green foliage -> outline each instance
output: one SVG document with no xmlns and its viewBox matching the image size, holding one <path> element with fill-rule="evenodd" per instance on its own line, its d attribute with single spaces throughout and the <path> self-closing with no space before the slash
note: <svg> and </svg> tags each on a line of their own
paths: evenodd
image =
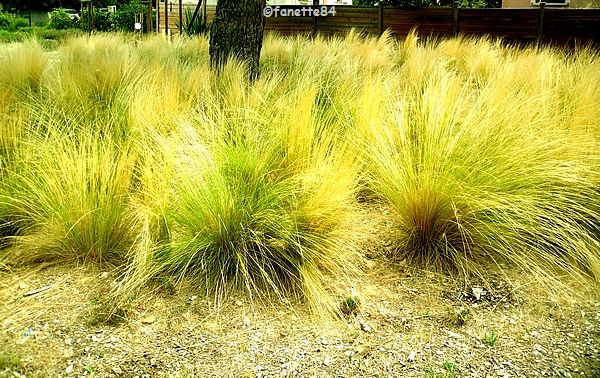
<svg viewBox="0 0 600 378">
<path fill-rule="evenodd" d="M 385 6 L 413 7 L 418 7 L 432 5 L 437 5 L 436 3 L 428 0 L 385 0 L 381 1 L 377 0 L 358 0 L 353 4 L 355 5 L 378 6 L 381 2 Z"/>
<path fill-rule="evenodd" d="M 462 0 L 459 2 L 459 6 L 463 8 L 479 8 L 494 7 L 489 5 L 486 1 L 487 0 Z"/>
<path fill-rule="evenodd" d="M 457 377 L 459 373 L 457 364 L 452 361 L 444 361 L 442 365 L 443 371 L 441 372 L 437 370 L 432 367 L 425 369 L 424 373 L 426 377 L 433 378 L 452 378 Z"/>
<path fill-rule="evenodd" d="M 57 9 L 51 12 L 50 17 L 49 27 L 58 30 L 73 29 L 78 27 L 78 21 L 73 19 L 62 9 Z"/>
<path fill-rule="evenodd" d="M 34 28 L 33 31 L 33 35 L 40 40 L 59 41 L 64 41 L 75 37 L 80 35 L 82 32 L 76 29 L 72 29 L 58 30 L 54 29 Z"/>
<path fill-rule="evenodd" d="M 25 367 L 23 361 L 22 357 L 20 353 L 13 349 L 8 349 L 8 343 L 6 349 L 3 347 L 0 351 L 0 371 L 19 371 Z"/>
<path fill-rule="evenodd" d="M 86 365 L 84 368 L 84 370 L 86 374 L 90 374 L 90 375 L 94 373 L 95 371 L 95 369 L 93 365 Z"/>
<path fill-rule="evenodd" d="M 14 30 L 18 30 L 20 29 L 29 27 L 29 20 L 25 18 L 19 17 L 17 18 L 15 18 L 13 25 Z"/>
<path fill-rule="evenodd" d="M 444 361 L 442 365 L 442 366 L 446 372 L 447 375 L 452 377 L 456 376 L 458 372 L 458 368 L 456 363 L 452 361 Z"/>
<path fill-rule="evenodd" d="M 496 344 L 498 340 L 498 336 L 494 330 L 490 331 L 485 333 L 482 340 L 484 344 L 491 347 L 496 345 Z"/>
<path fill-rule="evenodd" d="M 8 43 L 13 42 L 22 41 L 28 37 L 22 33 L 17 33 L 11 32 L 4 30 L 0 30 L 0 42 Z"/>
<path fill-rule="evenodd" d="M 5 42 L 22 42 L 35 39 L 41 42 L 59 42 L 80 35 L 82 31 L 75 29 L 63 29 L 65 30 L 48 29 L 36 26 L 32 28 L 26 28 L 13 32 L 0 30 L 0 41 Z M 57 45 L 53 43 L 45 43 L 44 46 L 50 49 Z"/>
<path fill-rule="evenodd" d="M 342 314 L 346 316 L 355 315 L 359 313 L 361 304 L 360 298 L 359 298 L 355 296 L 348 296 L 343 299 L 340 304 L 340 310 Z"/>
<path fill-rule="evenodd" d="M 92 326 L 103 325 L 117 326 L 126 322 L 127 323 L 129 311 L 126 306 L 115 305 L 114 300 L 110 295 L 110 290 L 105 287 L 101 287 L 92 296 L 90 299 L 89 313 L 86 314 L 87 323 Z"/>
<path fill-rule="evenodd" d="M 88 9 L 84 9 L 81 13 L 81 17 L 79 21 L 79 27 L 83 30 L 88 30 L 88 22 L 91 22 L 92 25 L 89 25 L 90 28 L 93 25 L 95 31 L 105 32 L 113 30 L 115 26 L 112 14 L 107 12 L 100 12 L 97 8 L 93 12 L 93 19 L 88 21 Z"/>
<path fill-rule="evenodd" d="M 451 311 L 448 315 L 448 321 L 450 325 L 456 327 L 460 327 L 464 326 L 470 316 L 470 312 L 469 308 L 465 307 L 461 307 L 461 308 Z"/>
<path fill-rule="evenodd" d="M 197 15 L 192 22 L 192 18 L 194 14 L 194 10 L 188 7 L 184 9 L 183 25 L 183 29 L 189 34 L 194 35 L 202 33 L 206 31 L 206 25 L 203 24 L 202 16 L 200 12 Z"/>
<path fill-rule="evenodd" d="M 136 14 L 142 14 L 146 15 L 148 11 L 147 6 L 143 5 L 137 0 L 132 0 L 127 3 L 123 5 L 113 14 L 112 18 L 114 23 L 117 30 L 128 31 L 134 31 L 135 17 Z"/>
<path fill-rule="evenodd" d="M 22 10 L 26 9 L 37 10 L 49 10 L 60 7 L 72 8 L 76 9 L 80 6 L 80 2 L 76 0 L 7 0 L 7 1 L 2 2 L 10 8 L 8 9 L 14 8 Z"/>
<path fill-rule="evenodd" d="M 0 30 L 5 30 L 11 32 L 15 32 L 21 29 L 28 28 L 29 26 L 29 22 L 26 18 L 16 17 L 15 16 L 4 12 L 0 12 Z"/>
<path fill-rule="evenodd" d="M 113 29 L 113 21 L 111 13 L 106 12 L 102 12 L 96 11 L 95 13 L 94 24 L 95 30 L 102 31 L 109 31 Z"/>
<path fill-rule="evenodd" d="M 14 16 L 4 12 L 0 12 L 0 30 L 8 30 L 13 21 L 14 17 Z"/>
</svg>

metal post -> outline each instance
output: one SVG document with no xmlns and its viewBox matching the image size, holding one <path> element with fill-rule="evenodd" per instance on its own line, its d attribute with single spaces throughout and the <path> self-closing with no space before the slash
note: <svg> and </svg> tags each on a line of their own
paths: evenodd
<svg viewBox="0 0 600 378">
<path fill-rule="evenodd" d="M 453 4 L 453 14 L 452 33 L 453 37 L 457 37 L 458 35 L 458 9 L 459 3 L 458 1 L 454 1 Z"/>
<path fill-rule="evenodd" d="M 541 45 L 543 41 L 544 23 L 544 16 L 546 3 L 541 1 L 540 6 L 540 10 L 538 22 L 537 39 L 537 45 L 539 46 Z"/>
</svg>

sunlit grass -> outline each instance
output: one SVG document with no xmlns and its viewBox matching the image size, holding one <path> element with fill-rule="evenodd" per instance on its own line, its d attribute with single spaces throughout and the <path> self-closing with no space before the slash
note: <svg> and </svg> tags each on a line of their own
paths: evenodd
<svg viewBox="0 0 600 378">
<path fill-rule="evenodd" d="M 0 168 L 0 231 L 3 237 L 2 261 L 12 264 L 75 259 L 120 265 L 124 277 L 117 289 L 125 297 L 157 275 L 190 280 L 217 303 L 233 289 L 262 302 L 295 298 L 307 301 L 316 310 L 334 311 L 359 272 L 360 258 L 355 241 L 367 230 L 359 228 L 357 197 L 385 202 L 391 209 L 392 258 L 462 276 L 481 273 L 502 262 L 552 280 L 566 274 L 596 284 L 600 275 L 600 125 L 600 61 L 596 51 L 583 50 L 570 54 L 554 49 L 518 49 L 485 39 L 455 39 L 425 43 L 412 34 L 400 43 L 387 36 L 366 39 L 352 32 L 342 39 L 266 36 L 260 80 L 248 86 L 242 64 L 232 62 L 217 77 L 208 68 L 207 38 L 179 39 L 172 43 L 159 38 L 136 40 L 125 35 L 84 36 L 68 40 L 55 51 L 44 51 L 35 41 L 2 49 L 0 81 Z"/>
<path fill-rule="evenodd" d="M 584 101 L 571 85 L 588 87 L 590 81 L 582 77 L 575 78 L 571 61 L 556 51 L 524 51 L 507 49 L 484 42 L 454 40 L 414 49 L 429 49 L 429 57 L 419 56 L 429 61 L 417 66 L 409 60 L 399 69 L 399 76 L 408 76 L 410 84 L 391 85 L 376 81 L 362 95 L 373 109 L 385 110 L 364 114 L 364 148 L 370 187 L 393 207 L 396 224 L 396 257 L 443 270 L 451 269 L 460 274 L 481 273 L 487 262 L 506 262 L 541 275 L 554 276 L 557 266 L 580 278 L 590 275 L 596 280 L 600 271 L 597 204 L 598 156 L 597 124 L 592 121 L 582 126 L 580 114 L 575 114 L 571 100 Z M 479 56 L 463 55 L 483 43 L 485 48 Z M 486 54 L 485 72 L 472 64 Z M 571 86 L 567 88 L 561 76 L 567 76 Z M 589 60 L 589 52 L 583 52 L 579 58 Z M 590 96 L 598 96 L 595 91 L 587 87 Z M 520 73 L 536 66 L 535 72 Z M 595 112 L 590 106 L 586 115 Z"/>
</svg>

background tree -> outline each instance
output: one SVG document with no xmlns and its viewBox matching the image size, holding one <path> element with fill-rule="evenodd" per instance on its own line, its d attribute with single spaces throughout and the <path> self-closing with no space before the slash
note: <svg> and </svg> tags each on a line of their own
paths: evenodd
<svg viewBox="0 0 600 378">
<path fill-rule="evenodd" d="M 226 63 L 231 55 L 247 63 L 249 77 L 251 81 L 255 80 L 259 73 L 259 63 L 263 37 L 264 23 L 263 10 L 265 6 L 265 0 L 219 0 L 216 7 L 216 14 L 210 30 L 210 47 L 209 47 L 211 66 L 218 70 Z"/>
</svg>

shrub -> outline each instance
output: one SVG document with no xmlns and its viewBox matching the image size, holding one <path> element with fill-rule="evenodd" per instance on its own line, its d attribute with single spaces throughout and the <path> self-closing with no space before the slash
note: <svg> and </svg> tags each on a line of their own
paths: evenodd
<svg viewBox="0 0 600 378">
<path fill-rule="evenodd" d="M 5 107 L 1 111 L 9 111 L 4 121 L 6 126 L 3 131 L 10 129 L 15 117 L 21 116 L 21 111 L 11 111 L 16 104 L 21 101 L 29 101 L 37 95 L 41 89 L 43 78 L 43 74 L 47 60 L 43 50 L 37 41 L 31 39 L 25 43 L 21 49 L 14 49 L 0 56 L 0 65 L 6 69 L 0 70 L 0 83 L 4 88 L 0 104 L 4 103 Z"/>
<path fill-rule="evenodd" d="M 146 6 L 142 5 L 138 0 L 132 0 L 125 4 L 121 7 L 114 13 L 113 18 L 115 26 L 118 30 L 127 31 L 134 31 L 135 17 L 136 14 L 142 14 L 146 15 L 148 10 Z"/>
<path fill-rule="evenodd" d="M 25 18 L 17 17 L 19 18 L 15 18 L 15 19 L 12 26 L 13 28 L 13 30 L 17 30 L 30 27 L 29 26 L 29 20 Z"/>
<path fill-rule="evenodd" d="M 196 18 L 192 22 L 192 18 L 194 14 L 194 10 L 188 7 L 189 8 L 185 8 L 182 23 L 183 30 L 187 33 L 192 35 L 199 34 L 206 31 L 206 25 L 203 25 L 202 20 L 203 22 L 201 13 L 197 14 Z"/>
<path fill-rule="evenodd" d="M 14 17 L 14 16 L 4 12 L 0 12 L 0 30 L 5 30 L 9 29 L 13 21 Z"/>
<path fill-rule="evenodd" d="M 38 29 L 34 29 L 34 33 L 37 38 L 42 40 L 57 41 L 65 41 L 71 38 L 73 38 L 81 34 L 81 31 L 76 29 L 66 29 L 62 30 L 50 29 Z"/>
<path fill-rule="evenodd" d="M 25 39 L 24 35 L 22 33 L 18 33 L 10 32 L 6 30 L 0 30 L 0 41 L 8 43 L 13 42 L 21 41 Z"/>
<path fill-rule="evenodd" d="M 114 29 L 114 23 L 112 18 L 111 13 L 105 12 L 100 12 L 96 11 L 95 14 L 94 25 L 97 31 L 109 31 Z"/>
<path fill-rule="evenodd" d="M 15 239 L 17 246 L 4 253 L 4 258 L 14 262 L 62 259 L 105 261 L 121 264 L 126 256 L 130 264 L 124 287 L 144 283 L 158 275 L 191 279 L 218 301 L 231 290 L 243 291 L 256 300 L 302 298 L 318 311 L 336 311 L 338 304 L 327 292 L 345 284 L 347 277 L 355 272 L 357 256 L 347 234 L 356 187 L 357 170 L 346 145 L 325 130 L 334 130 L 329 120 L 320 120 L 314 106 L 317 90 L 300 87 L 274 110 L 264 97 L 278 98 L 283 78 L 265 81 L 251 87 L 245 83 L 242 65 L 231 64 L 219 78 L 213 78 L 205 60 L 196 57 L 197 43 L 186 41 L 169 44 L 151 39 L 145 49 L 132 48 L 124 34 L 75 38 L 58 48 L 59 60 L 36 97 L 32 88 L 24 87 L 27 100 L 19 105 L 29 110 L 20 124 L 28 125 L 17 164 L 4 182 L 15 190 L 8 194 L 21 231 Z M 192 110 L 200 97 L 212 105 L 203 116 Z M 154 96 L 159 91 L 168 93 L 167 101 Z M 6 80 L 20 77 L 7 71 Z M 164 77 L 174 78 L 165 87 Z"/>
<path fill-rule="evenodd" d="M 114 23 L 113 18 L 110 13 L 106 12 L 101 12 L 95 9 L 93 13 L 93 24 L 94 30 L 104 32 L 110 31 L 114 29 Z M 88 20 L 88 12 L 86 8 L 82 12 L 79 22 L 81 30 L 86 30 L 88 26 L 87 24 Z"/>
<path fill-rule="evenodd" d="M 51 12 L 50 17 L 49 27 L 58 30 L 72 29 L 78 27 L 78 21 L 73 19 L 62 9 L 57 9 Z"/>
<path fill-rule="evenodd" d="M 0 12 L 0 30 L 4 30 L 14 32 L 24 28 L 29 28 L 29 20 L 24 18 L 19 17 L 15 17 L 14 15 L 3 12 Z"/>
</svg>

